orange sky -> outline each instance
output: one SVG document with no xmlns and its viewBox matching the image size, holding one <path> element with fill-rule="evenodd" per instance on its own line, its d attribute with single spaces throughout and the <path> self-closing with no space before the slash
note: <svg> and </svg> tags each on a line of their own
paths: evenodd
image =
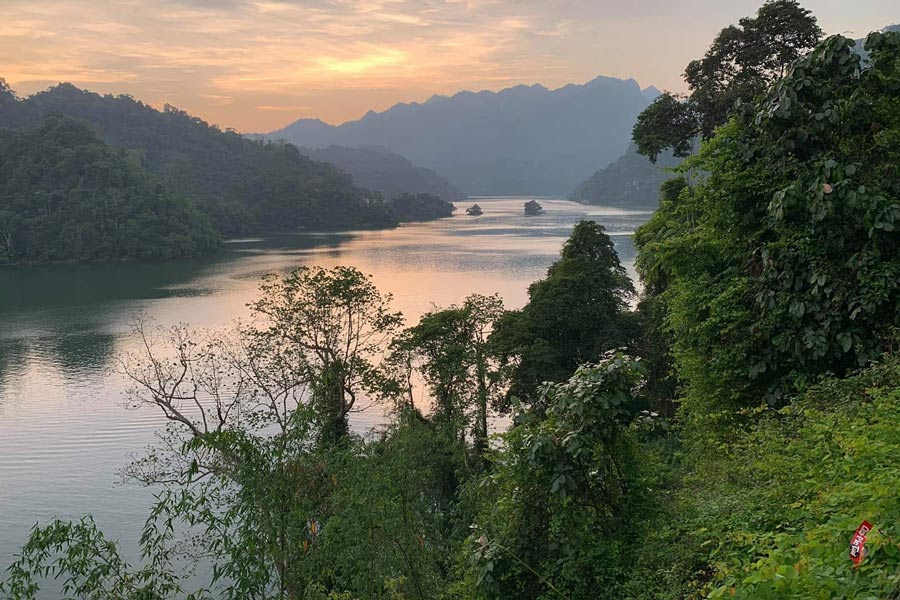
<svg viewBox="0 0 900 600">
<path fill-rule="evenodd" d="M 399 101 L 422 101 L 434 94 L 450 94 L 463 89 L 499 89 L 520 83 L 542 83 L 550 88 L 602 75 L 637 79 L 640 85 L 682 90 L 680 74 L 687 61 L 701 54 L 721 27 L 757 10 L 759 0 L 65 0 L 2 0 L 0 27 L 0 74 L 23 96 L 64 80 L 98 92 L 127 93 L 156 106 L 171 103 L 216 124 L 245 131 L 269 131 L 301 117 L 317 117 L 334 124 L 361 116 L 369 109 L 382 110 Z M 808 0 L 802 3 L 815 12 L 827 33 L 845 32 L 858 36 L 900 20 L 898 0 Z"/>
</svg>

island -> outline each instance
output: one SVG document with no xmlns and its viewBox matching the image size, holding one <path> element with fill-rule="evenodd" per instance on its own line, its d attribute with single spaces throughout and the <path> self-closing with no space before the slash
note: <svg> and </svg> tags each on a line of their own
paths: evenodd
<svg viewBox="0 0 900 600">
<path fill-rule="evenodd" d="M 533 199 L 525 203 L 524 208 L 524 212 L 525 216 L 533 216 L 542 214 L 544 212 L 542 206 L 535 200 Z"/>
</svg>

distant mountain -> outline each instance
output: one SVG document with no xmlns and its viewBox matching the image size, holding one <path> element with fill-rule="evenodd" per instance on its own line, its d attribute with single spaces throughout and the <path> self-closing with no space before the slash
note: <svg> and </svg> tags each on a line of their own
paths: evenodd
<svg viewBox="0 0 900 600">
<path fill-rule="evenodd" d="M 248 139 L 232 131 L 223 131 L 169 105 L 161 112 L 128 96 L 103 96 L 76 88 L 70 84 L 61 84 L 48 90 L 20 100 L 6 90 L 0 90 L 0 128 L 23 128 L 38 126 L 47 115 L 56 114 L 89 122 L 103 141 L 117 149 L 129 150 L 141 166 L 156 176 L 169 192 L 188 199 L 212 220 L 218 230 L 225 235 L 300 228 L 347 228 L 392 226 L 398 223 L 398 217 L 391 205 L 379 195 L 354 185 L 350 177 L 332 165 L 315 161 L 303 155 L 293 145 L 265 143 Z M 415 217 L 406 211 L 406 218 Z"/>
<path fill-rule="evenodd" d="M 353 148 L 341 146 L 330 146 L 323 149 L 300 148 L 300 152 L 317 161 L 330 163 L 349 174 L 356 185 L 379 192 L 388 200 L 404 193 L 419 194 L 429 194 L 450 202 L 466 199 L 466 194 L 451 184 L 448 180 L 431 170 L 416 166 L 404 157 L 394 153 L 383 147 L 369 147 Z"/>
<path fill-rule="evenodd" d="M 633 144 L 625 154 L 612 164 L 597 171 L 586 181 L 577 187 L 569 197 L 573 200 L 584 203 L 641 209 L 656 209 L 658 205 L 660 185 L 667 179 L 673 177 L 665 169 L 679 164 L 680 160 L 672 157 L 671 153 L 661 155 L 655 165 L 646 157 L 637 153 Z"/>
<path fill-rule="evenodd" d="M 593 173 L 597 167 L 616 160 L 629 143 L 632 126 L 637 115 L 659 93 L 655 88 L 641 89 L 635 81 L 599 77 L 583 85 L 569 85 L 552 91 L 540 85 L 512 87 L 498 92 L 461 92 L 450 97 L 436 96 L 424 103 L 398 104 L 383 112 L 370 112 L 360 119 L 335 127 L 314 119 L 303 119 L 268 135 L 273 138 L 283 138 L 299 146 L 322 149 L 331 146 L 383 146 L 419 165 L 439 172 L 469 195 L 547 195 L 567 193 Z"/>
</svg>

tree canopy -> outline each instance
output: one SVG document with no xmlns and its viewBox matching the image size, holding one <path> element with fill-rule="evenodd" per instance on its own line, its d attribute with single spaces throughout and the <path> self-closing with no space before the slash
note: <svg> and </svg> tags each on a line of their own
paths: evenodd
<svg viewBox="0 0 900 600">
<path fill-rule="evenodd" d="M 541 383 L 545 381 L 561 381 L 570 375 L 579 364 L 596 359 L 605 351 L 626 345 L 630 338 L 631 322 L 626 313 L 627 303 L 634 293 L 632 283 L 620 263 L 612 242 L 601 225 L 593 221 L 582 221 L 576 225 L 573 232 L 562 248 L 561 258 L 550 267 L 546 278 L 529 286 L 529 302 L 521 310 L 509 312 L 500 319 L 491 337 L 493 347 L 506 363 L 511 381 L 509 394 L 530 402 L 535 400 Z"/>
<path fill-rule="evenodd" d="M 49 117 L 38 126 L 23 130 L 0 130 L 0 263 L 9 262 L 167 258 L 191 256 L 206 253 L 218 247 L 220 238 L 208 220 L 190 200 L 167 191 L 158 178 L 147 172 L 133 153 L 111 148 L 101 140 L 87 124 L 62 117 Z"/>
<path fill-rule="evenodd" d="M 697 186 L 683 188 L 676 199 L 667 201 L 639 235 L 639 269 L 652 289 L 658 285 L 668 309 L 667 320 L 682 375 L 699 397 L 752 401 L 763 396 L 774 402 L 826 372 L 843 374 L 880 356 L 891 328 L 900 324 L 900 248 L 895 230 L 900 214 L 897 100 L 900 37 L 895 33 L 871 33 L 866 43 L 873 60 L 863 67 L 850 39 L 833 35 L 797 63 L 763 100 L 723 128 L 688 165 L 710 175 Z"/>
<path fill-rule="evenodd" d="M 406 221 L 434 219 L 451 215 L 452 205 L 428 194 L 402 195 L 387 202 L 380 194 L 354 186 L 350 176 L 330 164 L 313 161 L 289 144 L 256 142 L 231 131 L 224 131 L 168 104 L 161 112 L 129 96 L 102 96 L 65 83 L 25 98 L 18 99 L 6 83 L 0 81 L 0 129 L 7 140 L 14 136 L 26 155 L 34 156 L 38 148 L 23 145 L 39 143 L 31 136 L 14 133 L 39 128 L 47 116 L 64 117 L 88 123 L 98 142 L 110 146 L 110 152 L 126 155 L 135 168 L 152 174 L 154 185 L 167 196 L 190 204 L 203 218 L 196 216 L 182 219 L 183 225 L 167 224 L 175 232 L 169 257 L 209 252 L 216 244 L 194 244 L 189 239 L 288 230 L 388 227 Z M 157 258 L 168 256 L 148 238 L 161 236 L 154 228 L 144 236 L 133 236 L 135 248 L 122 253 L 106 249 L 98 252 L 72 250 L 69 238 L 53 238 L 55 230 L 48 229 L 31 241 L 33 250 L 27 256 L 17 253 L 13 260 L 31 261 L 52 260 L 59 256 L 78 259 Z M 71 198 L 67 204 L 81 203 L 91 198 Z M 173 210 L 164 202 L 157 209 L 162 212 Z M 216 232 L 210 233 L 205 221 L 209 221 Z M 17 212 L 15 218 L 32 218 Z M 194 225 L 202 221 L 204 225 L 195 231 Z M 63 251 L 54 246 L 70 248 Z"/>
<path fill-rule="evenodd" d="M 708 139 L 717 127 L 724 124 L 740 102 L 751 102 L 782 76 L 791 63 L 812 49 L 823 34 L 811 12 L 801 7 L 796 0 L 767 0 L 754 17 L 743 17 L 738 24 L 722 29 L 702 58 L 691 61 L 685 69 L 684 78 L 691 92 L 685 99 L 665 92 L 639 115 L 633 130 L 633 138 L 640 152 L 654 160 L 665 149 L 671 149 L 676 156 L 684 157 L 690 154 L 694 138 L 699 135 Z"/>
</svg>

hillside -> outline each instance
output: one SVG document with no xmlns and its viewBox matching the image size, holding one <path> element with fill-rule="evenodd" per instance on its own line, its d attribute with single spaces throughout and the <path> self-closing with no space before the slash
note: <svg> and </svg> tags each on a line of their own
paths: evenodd
<svg viewBox="0 0 900 600">
<path fill-rule="evenodd" d="M 142 166 L 159 177 L 170 191 L 191 198 L 200 210 L 207 214 L 224 235 L 233 235 L 253 231 L 265 231 L 301 228 L 346 228 L 391 226 L 397 224 L 397 217 L 378 195 L 355 186 L 349 177 L 331 165 L 318 162 L 304 156 L 292 145 L 263 143 L 247 139 L 232 131 L 223 131 L 169 105 L 161 112 L 128 96 L 102 96 L 64 83 L 24 99 L 17 99 L 7 91 L 0 103 L 0 127 L 17 128 L 37 125 L 47 114 L 58 114 L 91 122 L 103 141 L 114 147 L 136 151 Z"/>
<path fill-rule="evenodd" d="M 97 137 L 86 123 L 52 115 L 36 128 L 0 131 L 0 263 L 89 260 L 171 258 L 199 255 L 219 247 L 219 237 L 207 219 L 189 199 L 167 192 L 157 178 L 143 170 L 135 153 L 113 149 Z"/>
<path fill-rule="evenodd" d="M 334 126 L 312 119 L 302 119 L 269 135 L 274 138 L 283 138 L 297 145 L 313 148 L 326 148 L 333 145 L 350 146 L 384 146 L 417 164 L 440 173 L 469 195 L 567 194 L 592 174 L 598 166 L 614 162 L 628 145 L 635 116 L 659 93 L 654 87 L 642 91 L 635 81 L 599 77 L 587 83 L 550 90 L 540 85 L 512 87 L 498 92 L 460 92 L 451 97 L 435 96 L 423 103 L 398 104 L 383 112 L 370 112 L 361 119 Z"/>
<path fill-rule="evenodd" d="M 665 170 L 681 162 L 672 157 L 671 153 L 661 156 L 655 165 L 646 157 L 637 153 L 632 145 L 625 154 L 613 163 L 597 171 L 586 181 L 580 184 L 568 197 L 572 200 L 588 204 L 599 204 L 629 208 L 654 209 L 658 206 L 660 184 L 673 176 Z"/>
<path fill-rule="evenodd" d="M 450 202 L 465 199 L 467 195 L 454 186 L 446 179 L 432 170 L 416 166 L 404 157 L 393 153 L 382 147 L 369 147 L 353 148 L 341 146 L 331 146 L 321 149 L 300 148 L 301 153 L 317 161 L 330 163 L 349 174 L 356 185 L 379 192 L 388 200 L 404 193 L 429 194 Z"/>
</svg>

